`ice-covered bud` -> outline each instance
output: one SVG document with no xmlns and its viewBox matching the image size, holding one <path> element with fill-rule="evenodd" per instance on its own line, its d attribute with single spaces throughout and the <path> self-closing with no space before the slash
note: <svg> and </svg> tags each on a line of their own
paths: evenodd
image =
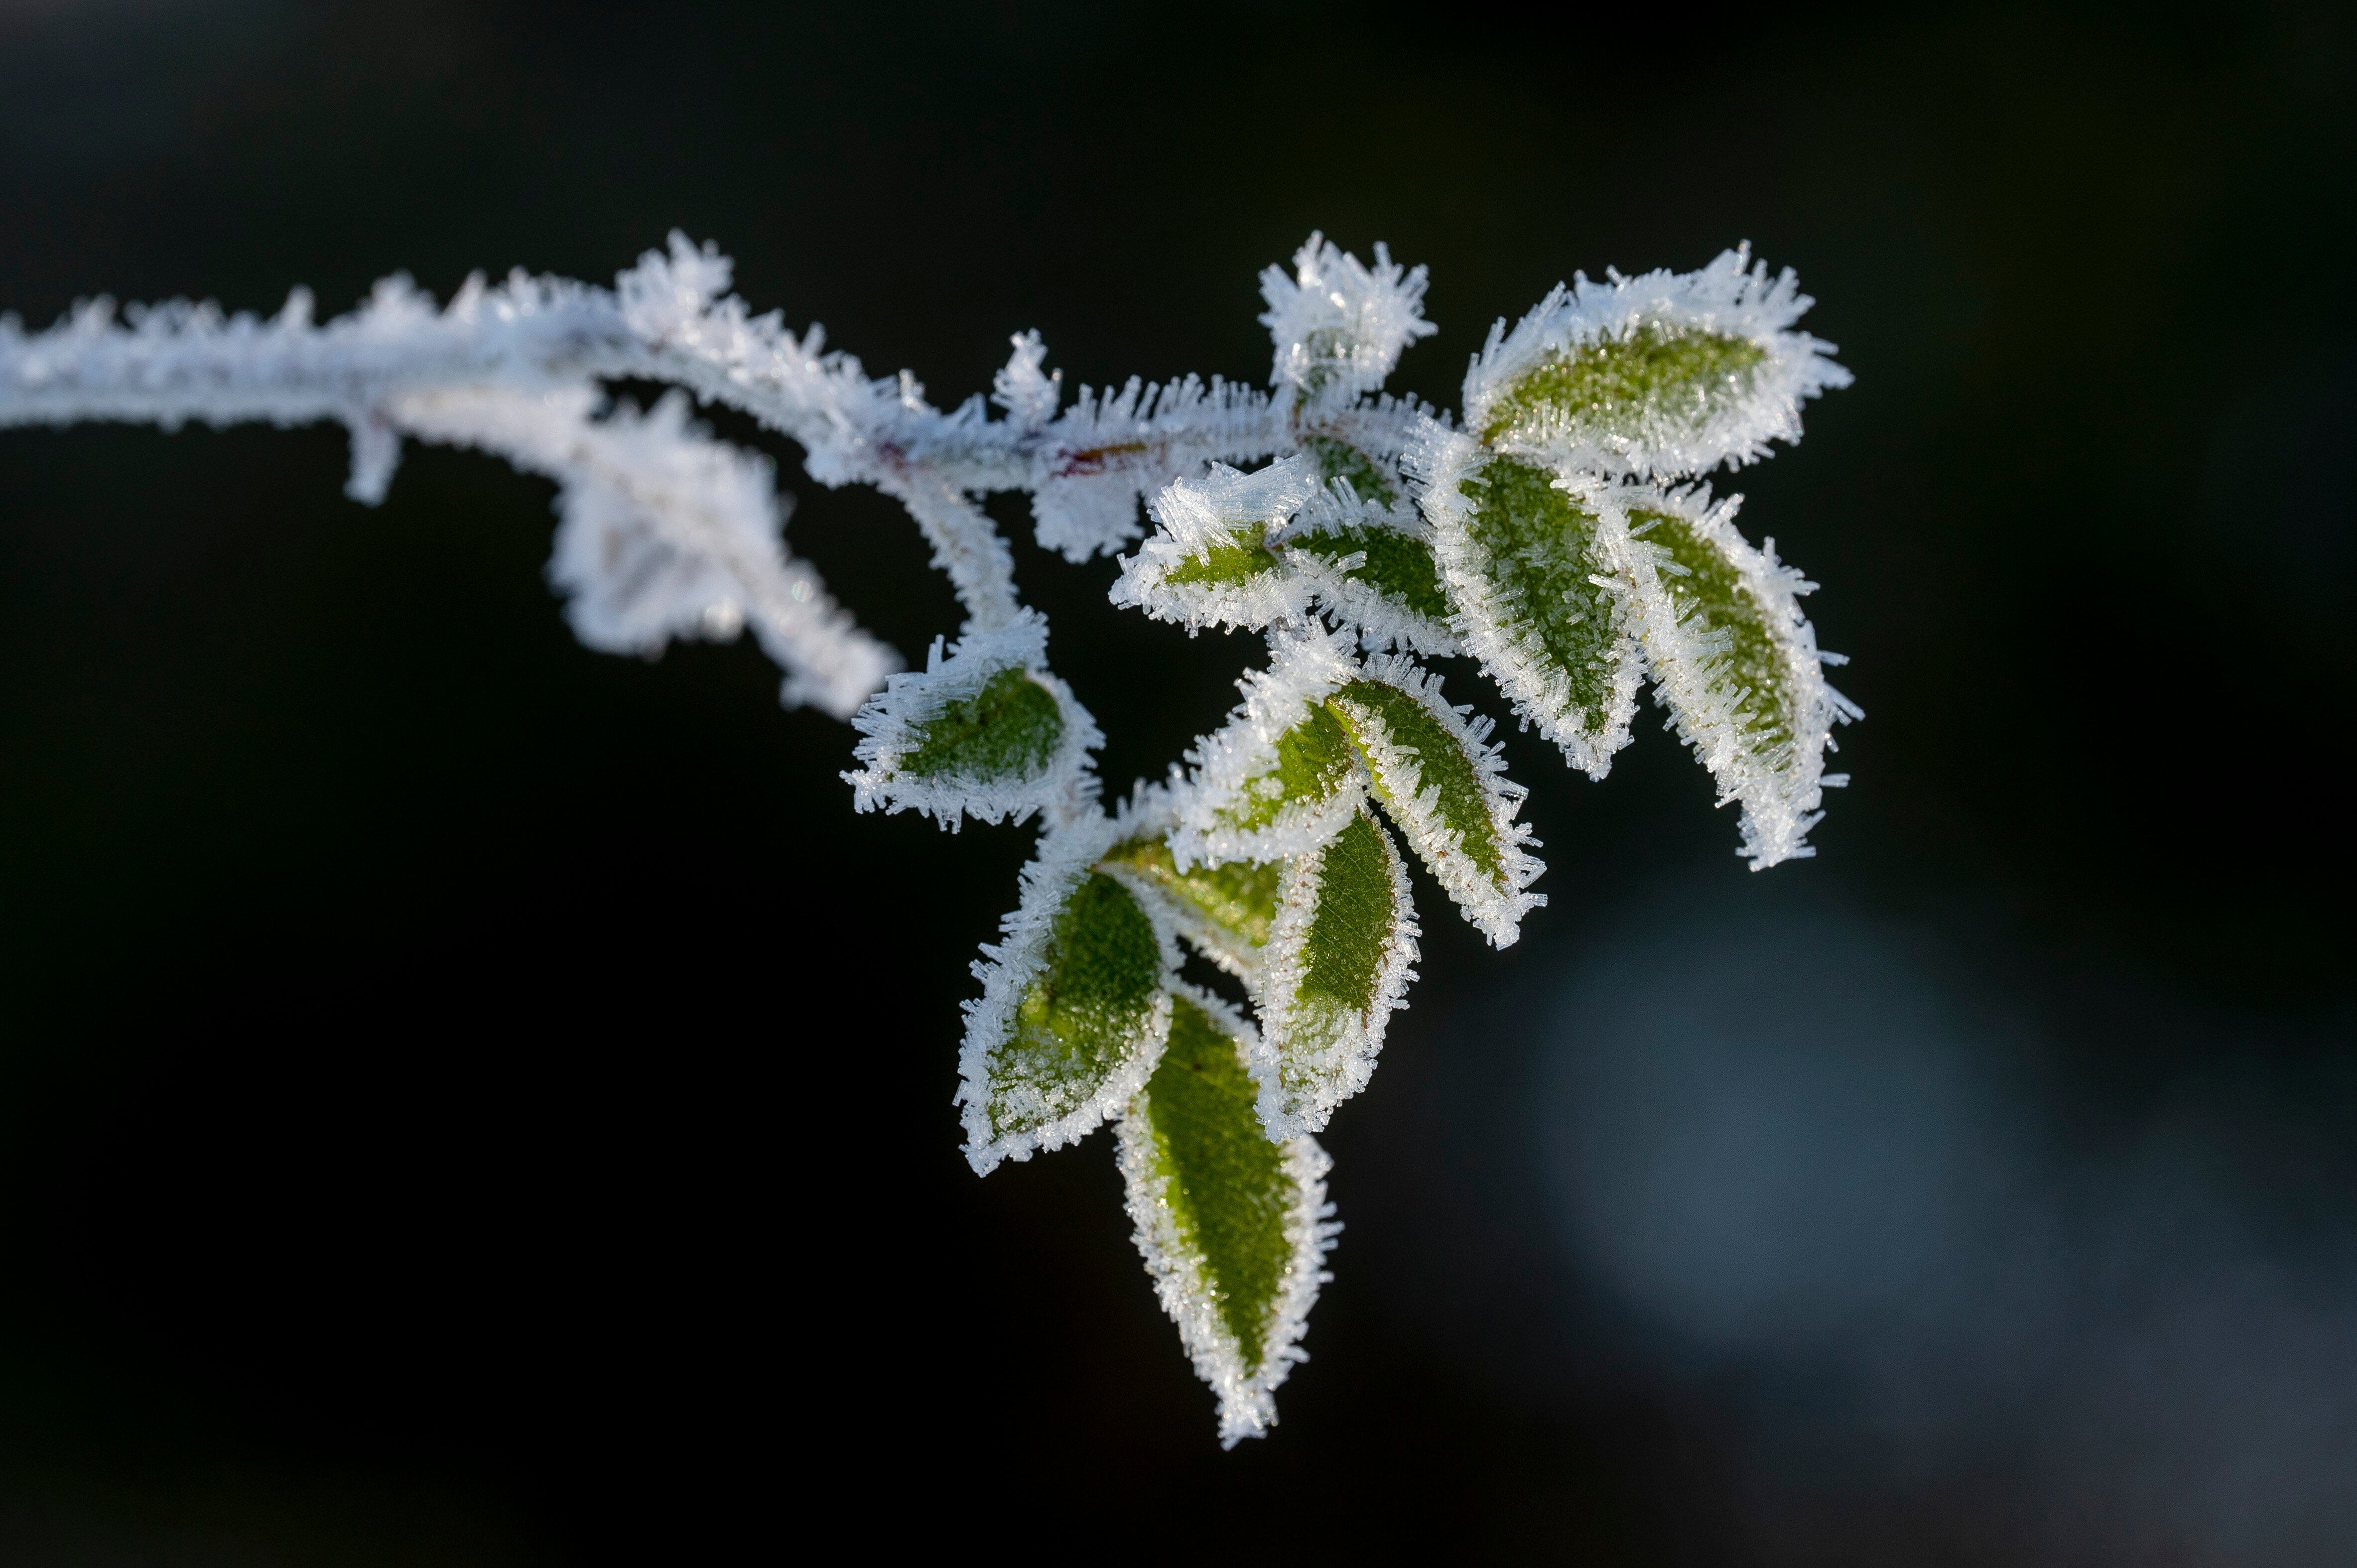
<svg viewBox="0 0 2357 1568">
<path fill-rule="evenodd" d="M 1407 344 L 1437 329 L 1421 315 L 1427 277 L 1425 266 L 1404 271 L 1380 242 L 1374 248 L 1375 265 L 1371 268 L 1315 233 L 1296 254 L 1293 277 L 1273 265 L 1262 274 L 1262 295 L 1269 308 L 1259 319 L 1270 329 L 1275 349 L 1271 385 L 1291 391 L 1295 410 L 1332 407 L 1380 388 Z"/>
<path fill-rule="evenodd" d="M 706 311 L 730 290 L 733 263 L 710 242 L 699 249 L 682 231 L 673 231 L 668 240 L 668 252 L 645 252 L 637 265 L 618 274 L 616 291 L 623 320 L 631 330 L 648 341 L 661 341 L 680 336 L 699 323 Z"/>
<path fill-rule="evenodd" d="M 1014 350 L 1006 365 L 994 374 L 991 401 L 1007 413 L 1013 422 L 1027 428 L 1044 425 L 1055 417 L 1060 402 L 1062 372 L 1047 373 L 1043 368 L 1047 351 L 1035 329 L 1012 338 Z"/>
</svg>

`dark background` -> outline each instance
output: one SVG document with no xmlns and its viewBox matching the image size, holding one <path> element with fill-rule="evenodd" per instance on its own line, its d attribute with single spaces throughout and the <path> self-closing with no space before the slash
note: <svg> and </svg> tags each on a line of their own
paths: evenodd
<svg viewBox="0 0 2357 1568">
<path fill-rule="evenodd" d="M 2331 7 L 1485 12 L 1478 7 L 299 5 L 259 0 L 0 0 L 0 305 L 38 326 L 91 293 L 270 310 L 299 281 L 338 309 L 396 269 L 445 295 L 476 267 L 606 279 L 675 225 L 733 253 L 742 293 L 955 403 L 1036 326 L 1071 381 L 1266 371 L 1254 276 L 1311 231 L 1431 265 L 1432 340 L 1394 381 L 1447 405 L 1480 333 L 1575 269 L 1694 267 L 1738 239 L 1799 272 L 1857 386 L 1811 407 L 1806 444 L 1741 478 L 1747 522 L 1825 585 L 1813 613 L 1863 707 L 1816 861 L 1747 877 L 1702 775 L 1652 725 L 1600 788 L 1512 736 L 1555 900 L 1506 954 L 1487 952 L 1425 885 L 1425 975 L 1373 1085 L 1330 1132 L 1344 1235 L 1275 1434 L 1228 1455 L 1133 1251 L 1104 1140 L 974 1181 L 949 1104 L 966 962 L 1008 906 L 1031 833 L 851 816 L 845 726 L 774 704 L 775 674 L 749 646 L 678 648 L 651 664 L 582 650 L 544 583 L 550 488 L 478 456 L 413 449 L 382 509 L 345 502 L 340 432 L 0 431 L 0 1560 L 32 1564 L 750 1563 L 922 1540 L 1066 1555 L 1677 1563 L 2327 1563 L 2357 1552 L 2357 1067 L 2348 934 L 2357 329 L 2352 313 L 2352 27 Z M 1025 589 L 1055 617 L 1057 662 L 1105 725 L 1108 779 L 1154 774 L 1222 712 L 1249 649 L 1109 610 L 1110 563 L 1069 568 L 1024 540 Z M 866 623 L 914 658 L 955 609 L 891 505 L 804 480 L 789 448 L 717 416 L 722 433 L 769 446 L 802 502 L 790 536 Z"/>
</svg>

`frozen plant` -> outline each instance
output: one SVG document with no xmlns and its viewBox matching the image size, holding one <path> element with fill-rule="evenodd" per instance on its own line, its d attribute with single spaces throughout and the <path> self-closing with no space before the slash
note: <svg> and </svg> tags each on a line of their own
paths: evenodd
<svg viewBox="0 0 2357 1568">
<path fill-rule="evenodd" d="M 1300 1342 L 1335 1227 L 1317 1133 L 1368 1080 L 1418 955 L 1409 855 L 1492 945 L 1514 941 L 1542 868 L 1486 718 L 1448 701 L 1424 659 L 1469 655 L 1571 765 L 1600 779 L 1624 744 L 1645 682 L 1740 816 L 1741 853 L 1756 870 L 1810 853 L 1835 722 L 1858 714 L 1832 687 L 1798 599 L 1812 585 L 1743 536 L 1702 477 L 1798 438 L 1802 402 L 1849 378 L 1796 323 L 1811 301 L 1738 248 L 1695 273 L 1574 279 L 1472 360 L 1461 419 L 1381 390 L 1405 348 L 1426 334 L 1424 269 L 1405 270 L 1378 244 L 1372 267 L 1317 237 L 1262 280 L 1275 353 L 1269 391 L 1197 377 L 1066 395 L 1036 333 L 1020 335 L 991 392 L 943 412 L 909 372 L 883 379 L 729 295 L 730 263 L 677 235 L 605 289 L 549 278 L 469 279 L 446 306 L 390 278 L 354 313 L 320 325 L 301 289 L 269 320 L 184 303 L 121 311 L 97 300 L 38 334 L 0 317 L 0 427 L 87 421 L 341 423 L 351 434 L 351 497 L 381 499 L 407 438 L 478 447 L 556 481 L 559 522 L 549 572 L 584 642 L 651 653 L 674 638 L 753 635 L 785 672 L 783 698 L 848 718 L 857 730 L 855 808 L 1040 824 L 1038 852 L 967 1006 L 958 1101 L 975 1171 L 1062 1146 L 1113 1121 L 1139 1250 L 1197 1370 L 1217 1393 L 1222 1443 L 1265 1433 Z M 1189 628 L 1260 631 L 1268 651 L 1224 726 L 1113 811 L 1100 801 L 1097 725 L 1049 667 L 1048 621 L 1017 598 L 1008 548 L 975 498 L 1028 491 L 1039 539 L 1076 563 L 1125 549 L 1112 602 Z M 907 506 L 967 616 L 915 671 L 858 628 L 785 543 L 770 463 L 714 440 L 689 418 L 689 398 L 731 405 L 798 443 L 820 484 L 872 483 Z M 1190 948 L 1237 982 L 1252 1015 L 1178 977 Z M 611 403 L 604 384 L 622 377 L 677 387 L 649 413 Z"/>
</svg>

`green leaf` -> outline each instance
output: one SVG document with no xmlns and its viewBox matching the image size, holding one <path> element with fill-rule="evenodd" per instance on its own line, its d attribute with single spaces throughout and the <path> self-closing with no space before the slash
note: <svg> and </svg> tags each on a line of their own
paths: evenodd
<svg viewBox="0 0 2357 1568">
<path fill-rule="evenodd" d="M 1325 1156 L 1312 1139 L 1270 1142 L 1255 1113 L 1256 1085 L 1244 1062 L 1251 1031 L 1212 997 L 1183 990 L 1175 994 L 1169 1043 L 1157 1069 L 1121 1125 L 1121 1158 L 1138 1247 L 1200 1374 L 1218 1392 L 1222 1444 L 1264 1433 L 1276 1419 L 1272 1392 L 1288 1373 L 1321 1278 L 1320 1262 L 1333 1228 L 1323 1223 Z"/>
<path fill-rule="evenodd" d="M 1480 434 L 1485 442 L 1599 446 L 1642 442 L 1650 446 L 1699 437 L 1716 418 L 1740 408 L 1753 394 L 1758 371 L 1769 358 L 1768 350 L 1746 338 L 1697 327 L 1647 323 L 1620 335 L 1573 345 L 1514 379 L 1492 401 Z"/>
<path fill-rule="evenodd" d="M 1728 693 L 1728 722 L 1741 754 L 1772 768 L 1788 762 L 1795 736 L 1799 693 L 1792 690 L 1785 656 L 1768 612 L 1722 544 L 1702 534 L 1698 521 L 1673 511 L 1631 508 L 1631 532 L 1663 553 L 1661 581 L 1678 619 L 1718 645 L 1713 682 Z"/>
<path fill-rule="evenodd" d="M 1435 799 L 1429 814 L 1439 832 L 1455 841 L 1455 850 L 1492 882 L 1502 878 L 1505 846 L 1490 815 L 1488 796 L 1475 759 L 1420 702 L 1397 687 L 1362 680 L 1341 688 L 1329 701 L 1361 744 L 1373 777 L 1378 798 L 1398 821 L 1405 813 L 1399 809 L 1431 789 Z"/>
<path fill-rule="evenodd" d="M 1348 732 L 1322 699 L 1361 671 L 1346 637 L 1296 623 L 1272 639 L 1272 662 L 1238 682 L 1246 698 L 1219 731 L 1201 738 L 1189 755 L 1190 775 L 1172 794 L 1168 843 L 1178 866 L 1275 861 L 1314 851 L 1340 828 L 1364 798 L 1365 776 Z"/>
<path fill-rule="evenodd" d="M 1437 553 L 1461 616 L 1462 639 L 1526 717 L 1564 750 L 1570 763 L 1601 779 L 1613 754 L 1627 742 L 1640 676 L 1639 647 L 1619 597 L 1605 583 L 1617 580 L 1616 563 L 1605 550 L 1606 510 L 1559 488 L 1546 470 L 1519 458 L 1491 455 L 1462 436 L 1448 436 L 1421 499 L 1435 530 Z"/>
<path fill-rule="evenodd" d="M 894 674 L 852 721 L 864 737 L 855 750 L 861 767 L 842 776 L 854 786 L 856 810 L 919 811 L 952 829 L 965 817 L 989 822 L 1023 818 L 1071 796 L 1090 774 L 1089 754 L 1103 738 L 1067 686 L 1046 668 L 1046 622 L 1037 612 L 1026 610 L 997 629 L 968 631 L 947 654 L 937 638 L 922 670 Z"/>
<path fill-rule="evenodd" d="M 1280 562 L 1263 543 L 1263 531 L 1257 526 L 1233 532 L 1230 542 L 1206 545 L 1200 555 L 1189 556 L 1164 574 L 1160 582 L 1169 585 L 1232 585 L 1245 583 L 1263 574 L 1279 570 Z"/>
<path fill-rule="evenodd" d="M 1557 287 L 1509 333 L 1499 324 L 1465 381 L 1464 428 L 1495 449 L 1538 459 L 1584 481 L 1673 478 L 1769 456 L 1775 442 L 1799 439 L 1802 404 L 1826 390 L 1849 384 L 1850 375 L 1828 357 L 1833 346 L 1792 329 L 1812 304 L 1789 271 L 1773 276 L 1739 246 L 1690 274 L 1662 272 Z"/>
<path fill-rule="evenodd" d="M 1110 850 L 1102 864 L 1125 869 L 1168 902 L 1180 933 L 1228 972 L 1246 976 L 1255 972 L 1275 917 L 1282 866 L 1276 864 L 1243 863 L 1198 866 L 1180 872 L 1164 837 L 1135 838 Z"/>
<path fill-rule="evenodd" d="M 1258 1110 L 1272 1136 L 1292 1137 L 1321 1129 L 1339 1102 L 1361 1089 L 1372 1073 L 1390 1014 L 1400 1004 L 1416 952 L 1417 932 L 1404 865 L 1387 832 L 1362 808 L 1322 849 L 1290 863 L 1267 952 L 1261 999 L 1265 1034 L 1254 1069 L 1262 1086 Z"/>
<path fill-rule="evenodd" d="M 1233 801 L 1212 813 L 1215 822 L 1240 833 L 1272 827 L 1289 808 L 1318 805 L 1329 800 L 1348 787 L 1356 773 L 1356 751 L 1345 728 L 1331 712 L 1320 705 L 1311 707 L 1304 720 L 1282 733 L 1275 743 L 1275 765 L 1245 780 Z"/>
<path fill-rule="evenodd" d="M 993 782 L 1018 782 L 1044 776 L 1054 760 L 1064 734 L 1064 721 L 1055 696 L 1024 669 L 1011 668 L 996 672 L 973 696 L 950 702 L 931 719 L 910 726 L 916 742 L 900 759 L 900 771 L 919 779 L 955 778 Z"/>
<path fill-rule="evenodd" d="M 1493 749 L 1486 746 L 1487 720 L 1473 727 L 1438 697 L 1438 682 L 1404 659 L 1380 662 L 1375 672 L 1387 678 L 1350 682 L 1328 698 L 1328 704 L 1348 726 L 1373 780 L 1376 799 L 1471 922 L 1501 947 L 1517 939 L 1520 916 L 1544 899 L 1523 891 L 1543 868 L 1523 850 L 1530 830 L 1514 822 L 1523 791 L 1505 779 Z"/>
<path fill-rule="evenodd" d="M 1134 894 L 1111 875 L 1086 870 L 1071 881 L 1045 873 L 1031 879 L 1024 907 L 1009 922 L 1009 940 L 985 969 L 985 995 L 973 1006 L 962 1064 L 969 1160 L 985 1173 L 1003 1157 L 1027 1158 L 1034 1147 L 1054 1148 L 1083 1135 L 1136 1090 L 1160 1048 L 1169 1013 L 1161 989 L 1172 965 L 1160 935 Z M 1049 915 L 1038 895 L 1063 890 Z"/>
<path fill-rule="evenodd" d="M 1443 626 L 1450 614 L 1449 600 L 1430 546 L 1420 539 L 1394 529 L 1366 526 L 1320 529 L 1286 540 L 1286 544 L 1329 563 L 1362 553 L 1365 560 L 1340 574 L 1346 580 L 1364 584 L 1407 612 Z"/>
<path fill-rule="evenodd" d="M 1857 713 L 1825 682 L 1813 635 L 1796 601 L 1810 585 L 1744 541 L 1731 521 L 1738 497 L 1713 508 L 1695 493 L 1656 493 L 1628 510 L 1629 577 L 1649 663 L 1679 732 L 1716 778 L 1723 798 L 1742 803 L 1743 854 L 1758 869 L 1808 854 L 1804 836 L 1818 816 L 1832 723 Z"/>
</svg>

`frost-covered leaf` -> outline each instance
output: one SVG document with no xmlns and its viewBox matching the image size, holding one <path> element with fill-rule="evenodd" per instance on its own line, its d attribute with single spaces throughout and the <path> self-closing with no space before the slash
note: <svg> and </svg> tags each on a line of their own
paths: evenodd
<svg viewBox="0 0 2357 1568">
<path fill-rule="evenodd" d="M 1087 754 L 1102 744 L 1102 735 L 1062 682 L 1047 671 L 1045 618 L 1028 609 L 999 631 L 970 632 L 944 655 L 938 639 L 930 652 L 926 671 L 895 675 L 852 721 L 865 737 L 854 754 L 864 766 L 842 776 L 855 787 L 856 810 L 920 811 L 954 830 L 963 813 L 985 822 L 1022 819 L 1058 801 L 1085 800 L 1094 789 Z"/>
<path fill-rule="evenodd" d="M 1434 531 L 1435 552 L 1457 607 L 1459 638 L 1514 703 L 1516 712 L 1562 748 L 1570 763 L 1600 779 L 1627 739 L 1641 673 L 1641 651 L 1621 596 L 1615 542 L 1626 523 L 1608 501 L 1567 489 L 1544 469 L 1517 457 L 1495 455 L 1469 438 L 1427 422 L 1423 440 L 1411 455 L 1423 510 Z"/>
<path fill-rule="evenodd" d="M 969 1161 L 979 1173 L 1079 1139 L 1127 1102 L 1150 1074 L 1167 1035 L 1171 1007 L 1164 988 L 1175 970 L 1177 953 L 1169 934 L 1121 881 L 1092 868 L 1110 844 L 1112 822 L 1101 817 L 1049 832 L 1025 874 L 1021 903 L 1004 923 L 1005 940 L 974 966 L 985 993 L 968 1005 L 959 1091 Z"/>
<path fill-rule="evenodd" d="M 1813 586 L 1767 551 L 1754 550 L 1733 525 L 1739 496 L 1712 507 L 1706 492 L 1643 492 L 1628 504 L 1627 568 L 1649 665 L 1680 733 L 1718 781 L 1722 799 L 1742 805 L 1742 853 L 1759 869 L 1811 854 L 1803 835 L 1820 818 L 1824 772 L 1832 725 L 1858 712 L 1825 682 L 1814 635 L 1796 599 Z"/>
<path fill-rule="evenodd" d="M 1221 1001 L 1189 987 L 1176 991 L 1168 1043 L 1158 1066 L 1120 1125 L 1120 1155 L 1137 1244 L 1198 1373 L 1218 1394 L 1222 1446 L 1265 1434 L 1276 1419 L 1273 1393 L 1304 1354 L 1297 1348 L 1324 1275 L 1322 1262 L 1335 1231 L 1322 1181 L 1330 1163 L 1311 1137 L 1272 1143 L 1255 1114 L 1256 1086 L 1244 1063 L 1257 1037 Z"/>
<path fill-rule="evenodd" d="M 1386 247 L 1378 242 L 1372 269 L 1314 233 L 1296 255 L 1293 278 L 1273 265 L 1262 274 L 1262 292 L 1269 308 L 1259 319 L 1269 328 L 1275 349 L 1270 381 L 1297 411 L 1318 410 L 1351 402 L 1382 385 L 1407 344 L 1437 329 L 1421 316 L 1427 273 L 1422 265 L 1407 272 L 1393 262 Z"/>
<path fill-rule="evenodd" d="M 1116 606 L 1142 607 L 1151 618 L 1183 624 L 1192 632 L 1206 627 L 1257 628 L 1307 613 L 1309 594 L 1266 543 L 1270 529 L 1284 523 L 1319 489 L 1312 463 L 1292 456 L 1248 475 L 1217 463 L 1203 480 L 1176 480 L 1148 503 L 1157 528 L 1134 557 L 1125 557 L 1109 596 Z"/>
<path fill-rule="evenodd" d="M 1321 1130 L 1338 1104 L 1362 1088 L 1372 1074 L 1391 1013 L 1401 1005 L 1419 949 L 1405 864 L 1389 835 L 1362 807 L 1322 848 L 1289 863 L 1266 952 L 1259 997 L 1264 1034 L 1253 1058 L 1260 1119 L 1273 1138 L 1289 1138 Z"/>
<path fill-rule="evenodd" d="M 1444 702 L 1439 681 L 1402 657 L 1376 660 L 1366 679 L 1350 682 L 1327 699 L 1327 706 L 1344 721 L 1372 775 L 1376 799 L 1470 922 L 1500 948 L 1517 940 L 1521 916 L 1546 900 L 1525 890 L 1544 867 L 1525 851 L 1531 829 L 1514 821 L 1526 792 L 1505 776 L 1497 747 L 1486 744 L 1491 725 Z"/>
<path fill-rule="evenodd" d="M 1113 832 L 1114 842 L 1096 867 L 1121 879 L 1179 936 L 1222 968 L 1251 983 L 1255 979 L 1275 912 L 1282 866 L 1273 863 L 1191 864 L 1182 867 L 1167 842 L 1178 823 L 1177 803 L 1169 788 L 1144 785 L 1118 813 Z"/>
<path fill-rule="evenodd" d="M 1128 839 L 1107 853 L 1103 868 L 1126 875 L 1150 897 L 1162 900 L 1178 934 L 1224 970 L 1247 980 L 1255 976 L 1275 912 L 1283 866 L 1274 864 L 1249 862 L 1195 866 L 1181 872 L 1162 835 Z"/>
<path fill-rule="evenodd" d="M 1188 757 L 1194 770 L 1174 792 L 1176 822 L 1167 842 L 1180 867 L 1243 862 L 1272 862 L 1314 850 L 1348 821 L 1363 797 L 1365 778 L 1351 736 L 1323 700 L 1337 687 L 1360 674 L 1346 640 L 1308 629 L 1278 639 L 1270 669 L 1247 674 L 1239 683 L 1246 697 L 1222 729 L 1200 742 Z"/>
<path fill-rule="evenodd" d="M 1798 441 L 1801 403 L 1824 390 L 1848 385 L 1850 374 L 1828 358 L 1833 346 L 1791 329 L 1811 305 L 1789 270 L 1771 279 L 1764 263 L 1750 265 L 1748 246 L 1724 253 L 1698 273 L 1660 272 L 1557 287 L 1509 334 L 1500 321 L 1465 381 L 1465 427 L 1491 446 L 1580 473 L 1669 478 L 1765 456 L 1773 440 Z"/>
<path fill-rule="evenodd" d="M 1280 834 L 1286 826 L 1300 817 L 1320 821 L 1333 815 L 1353 789 L 1353 753 L 1348 732 L 1326 704 L 1311 705 L 1301 721 L 1278 734 L 1271 744 L 1269 766 L 1243 779 L 1234 795 L 1209 814 L 1214 828 L 1239 835 Z M 1315 829 L 1312 837 L 1323 838 L 1323 829 Z"/>
<path fill-rule="evenodd" d="M 1365 498 L 1349 478 L 1337 478 L 1303 506 L 1292 525 L 1271 540 L 1298 580 L 1308 585 L 1329 620 L 1351 627 L 1367 651 L 1398 648 L 1437 657 L 1460 651 L 1450 625 L 1451 608 L 1430 542 L 1430 529 L 1405 499 L 1396 496 L 1380 502 Z"/>
</svg>

